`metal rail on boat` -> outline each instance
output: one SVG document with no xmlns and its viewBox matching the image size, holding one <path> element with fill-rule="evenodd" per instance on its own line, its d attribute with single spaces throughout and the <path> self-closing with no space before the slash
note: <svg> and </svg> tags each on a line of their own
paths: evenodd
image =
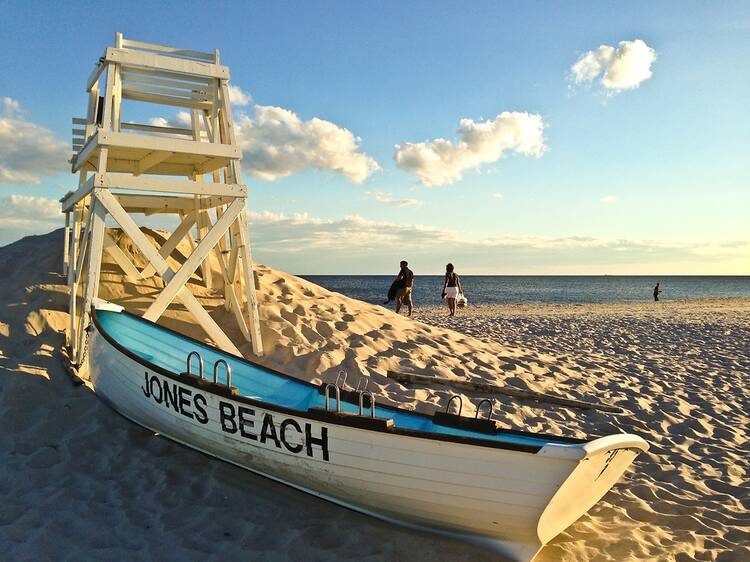
<svg viewBox="0 0 750 562">
<path fill-rule="evenodd" d="M 347 376 L 348 374 L 346 370 L 340 370 L 337 375 L 337 377 L 334 384 L 338 387 L 339 387 L 343 389 L 345 387 L 346 383 Z M 341 383 L 339 386 L 339 381 L 341 381 Z"/>
<path fill-rule="evenodd" d="M 330 392 L 332 389 L 335 393 L 336 403 L 336 412 L 341 412 L 341 400 L 340 389 L 338 385 L 334 383 L 328 383 L 325 388 L 325 399 L 324 404 L 326 412 L 330 411 L 329 404 L 330 396 Z"/>
<path fill-rule="evenodd" d="M 204 362 L 199 352 L 195 351 L 191 351 L 187 356 L 186 365 L 186 374 L 191 376 L 195 376 L 192 372 L 192 365 L 191 358 L 194 356 L 198 358 L 199 364 L 199 377 L 202 381 L 204 378 Z"/>
<path fill-rule="evenodd" d="M 461 396 L 459 395 L 452 395 L 448 402 L 446 406 L 445 413 L 449 414 L 450 407 L 453 400 L 458 399 L 459 403 L 459 407 L 456 416 L 461 416 L 462 409 L 463 405 L 463 401 Z"/>
<path fill-rule="evenodd" d="M 223 364 L 225 368 L 226 376 L 226 386 L 231 388 L 231 381 L 232 373 L 231 368 L 227 362 L 223 359 L 219 359 L 214 363 L 213 374 L 213 383 L 218 385 L 218 370 L 219 366 Z"/>
<path fill-rule="evenodd" d="M 326 412 L 331 412 L 330 400 L 335 397 L 336 402 L 335 413 L 341 413 L 341 391 L 346 389 L 344 388 L 347 378 L 347 373 L 344 369 L 338 372 L 335 383 L 324 384 L 324 408 Z M 354 390 L 358 403 L 358 416 L 365 417 L 365 399 L 369 397 L 369 418 L 376 418 L 376 404 L 374 394 L 367 389 L 370 380 L 366 377 L 361 377 Z"/>
<path fill-rule="evenodd" d="M 492 419 L 494 409 L 492 400 L 486 398 L 481 400 L 477 405 L 474 418 L 462 416 L 463 400 L 460 395 L 452 395 L 449 399 L 444 410 L 438 411 L 433 414 L 432 421 L 438 425 L 493 435 L 497 433 L 497 425 L 496 421 Z M 454 400 L 458 400 L 458 410 L 455 414 L 450 412 L 452 404 Z M 486 403 L 487 407 L 488 413 L 486 418 L 480 417 L 481 412 Z"/>
<path fill-rule="evenodd" d="M 231 390 L 232 388 L 231 384 L 232 374 L 231 367 L 225 359 L 219 359 L 214 363 L 213 370 L 213 380 L 211 381 L 204 376 L 204 360 L 198 351 L 194 350 L 187 354 L 185 375 L 196 377 L 205 382 L 211 382 L 216 385 L 220 385 L 218 376 L 219 372 L 219 368 L 222 364 L 225 369 L 226 377 L 224 386 Z M 198 366 L 199 370 L 197 375 L 192 372 L 193 357 L 198 358 Z"/>
<path fill-rule="evenodd" d="M 476 408 L 475 419 L 479 419 L 479 415 L 482 407 L 485 403 L 489 405 L 489 409 L 488 413 L 487 420 L 492 420 L 493 413 L 494 409 L 494 404 L 492 400 L 485 398 L 480 401 Z"/>
<path fill-rule="evenodd" d="M 358 395 L 358 404 L 359 408 L 358 413 L 359 416 L 364 416 L 364 401 L 365 397 L 369 397 L 370 403 L 370 417 L 375 418 L 375 401 L 373 393 L 367 390 L 369 383 L 369 378 L 362 377 L 358 383 L 355 391 Z"/>
</svg>

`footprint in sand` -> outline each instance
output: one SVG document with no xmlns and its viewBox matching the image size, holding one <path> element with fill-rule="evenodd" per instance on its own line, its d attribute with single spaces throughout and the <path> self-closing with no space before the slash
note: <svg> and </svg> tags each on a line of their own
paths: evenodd
<svg viewBox="0 0 750 562">
<path fill-rule="evenodd" d="M 316 329 L 319 334 L 325 338 L 329 338 L 333 335 L 334 331 L 330 324 L 326 322 L 322 321 L 318 321 L 316 324 Z"/>
<path fill-rule="evenodd" d="M 466 370 L 466 369 L 456 366 L 458 367 L 453 367 L 450 369 L 457 377 L 462 378 L 466 378 L 468 374 Z"/>
<path fill-rule="evenodd" d="M 309 343 L 314 343 L 325 339 L 318 333 L 307 325 L 302 325 L 301 330 L 302 334 Z"/>
<path fill-rule="evenodd" d="M 354 334 L 347 339 L 350 348 L 355 348 L 364 347 L 368 339 L 358 334 Z"/>
<path fill-rule="evenodd" d="M 291 326 L 286 326 L 280 331 L 281 335 L 285 336 L 291 340 L 295 340 L 297 336 L 295 331 L 293 327 Z"/>
<path fill-rule="evenodd" d="M 296 314 L 285 309 L 281 309 L 280 314 L 286 321 L 295 326 L 297 326 L 299 322 L 299 316 Z"/>
<path fill-rule="evenodd" d="M 384 337 L 381 331 L 377 330 L 371 330 L 364 335 L 374 341 L 380 340 Z"/>
</svg>

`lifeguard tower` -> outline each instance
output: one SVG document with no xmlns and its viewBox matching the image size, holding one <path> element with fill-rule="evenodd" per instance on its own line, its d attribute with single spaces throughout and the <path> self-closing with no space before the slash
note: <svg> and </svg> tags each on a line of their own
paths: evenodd
<svg viewBox="0 0 750 562">
<path fill-rule="evenodd" d="M 86 118 L 74 118 L 72 172 L 79 174 L 78 189 L 61 200 L 66 219 L 65 240 L 65 263 L 70 299 L 70 325 L 67 340 L 70 362 L 77 367 L 83 360 L 90 310 L 99 290 L 102 252 L 107 252 L 129 278 L 141 280 L 158 274 L 165 284 L 142 316 L 156 322 L 173 300 L 178 298 L 217 347 L 241 357 L 239 350 L 190 290 L 186 283 L 200 267 L 206 288 L 223 289 L 225 307 L 231 310 L 242 333 L 256 355 L 263 353 L 256 297 L 256 289 L 246 221 L 247 188 L 242 183 L 240 164 L 241 150 L 236 141 L 229 97 L 229 68 L 221 64 L 218 49 L 211 53 L 180 49 L 125 39 L 121 33 L 116 33 L 114 46 L 107 48 L 87 82 L 88 108 Z M 126 121 L 123 117 L 123 100 L 173 107 L 189 113 L 189 126 L 164 126 Z M 163 213 L 177 215 L 179 224 L 160 248 L 153 245 L 139 227 L 137 217 Z M 122 229 L 149 264 L 139 270 L 107 232 L 104 219 L 109 216 Z M 185 236 L 191 241 L 192 251 L 181 266 L 175 269 L 166 260 Z M 211 263 L 219 265 L 222 287 L 212 286 Z"/>
</svg>

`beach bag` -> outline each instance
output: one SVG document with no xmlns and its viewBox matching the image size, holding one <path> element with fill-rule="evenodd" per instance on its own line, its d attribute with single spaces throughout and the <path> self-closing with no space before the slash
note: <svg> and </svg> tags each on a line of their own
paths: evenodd
<svg viewBox="0 0 750 562">
<path fill-rule="evenodd" d="M 387 296 L 387 300 L 383 303 L 386 304 L 396 299 L 396 296 L 399 289 L 405 287 L 405 281 L 396 279 L 390 286 Z"/>
<path fill-rule="evenodd" d="M 468 304 L 468 300 L 463 293 L 460 293 L 457 298 L 456 301 L 456 306 L 463 308 L 467 306 Z"/>
</svg>

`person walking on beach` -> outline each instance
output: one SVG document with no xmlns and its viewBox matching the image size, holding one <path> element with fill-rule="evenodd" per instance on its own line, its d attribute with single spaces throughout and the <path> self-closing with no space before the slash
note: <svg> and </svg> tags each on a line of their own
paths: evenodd
<svg viewBox="0 0 750 562">
<path fill-rule="evenodd" d="M 661 292 L 660 288 L 660 284 L 658 281 L 656 285 L 654 288 L 653 293 L 654 301 L 659 301 L 659 297 L 658 296 Z"/>
<path fill-rule="evenodd" d="M 442 297 L 447 299 L 450 313 L 450 316 L 455 316 L 456 308 L 456 300 L 459 294 L 463 293 L 463 289 L 461 283 L 459 275 L 454 271 L 454 267 L 452 263 L 448 263 L 446 266 L 446 271 L 444 285 L 442 293 Z"/>
<path fill-rule="evenodd" d="M 408 268 L 408 262 L 403 259 L 400 263 L 400 270 L 394 283 L 398 288 L 395 295 L 396 305 L 395 313 L 399 313 L 402 305 L 406 304 L 408 308 L 408 316 L 411 317 L 413 308 L 412 294 L 414 273 Z"/>
</svg>

